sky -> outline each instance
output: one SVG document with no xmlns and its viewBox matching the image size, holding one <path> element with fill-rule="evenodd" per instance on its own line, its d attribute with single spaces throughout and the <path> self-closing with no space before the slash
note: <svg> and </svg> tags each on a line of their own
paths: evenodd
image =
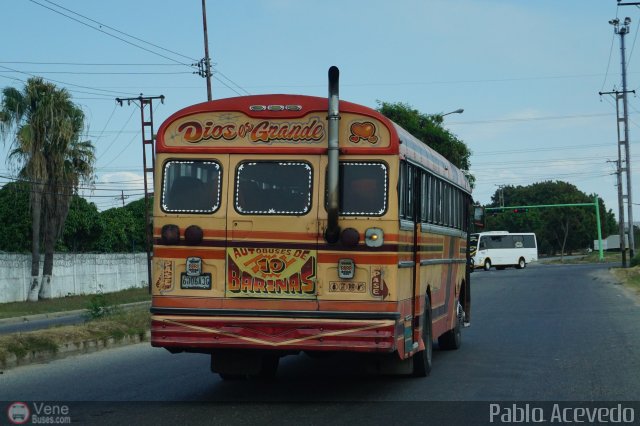
<svg viewBox="0 0 640 426">
<path fill-rule="evenodd" d="M 464 113 L 444 116 L 444 125 L 472 150 L 470 171 L 476 178 L 474 199 L 485 205 L 502 185 L 525 186 L 549 180 L 570 182 L 583 192 L 600 196 L 617 217 L 618 206 L 615 171 L 617 157 L 616 110 L 614 98 L 598 93 L 622 89 L 620 39 L 608 21 L 615 18 L 631 17 L 626 43 L 628 90 L 637 90 L 640 83 L 640 46 L 634 48 L 640 22 L 640 7 L 618 5 L 616 0 L 209 0 L 206 4 L 209 48 L 214 66 L 213 99 L 250 94 L 287 93 L 327 96 L 327 69 L 334 64 L 340 68 L 340 98 L 375 108 L 379 101 L 406 103 L 425 114 L 443 114 L 463 107 Z M 165 95 L 164 104 L 154 103 L 155 129 L 176 110 L 207 100 L 206 85 L 192 65 L 204 56 L 201 0 L 168 1 L 164 0 L 5 0 L 2 8 L 0 86 L 22 88 L 28 78 L 37 75 L 68 89 L 87 117 L 86 137 L 96 145 L 96 189 L 82 193 L 102 210 L 128 203 L 143 196 L 140 110 L 134 105 L 118 105 L 114 98 Z M 632 176 L 639 176 L 640 99 L 629 94 L 629 127 Z M 10 141 L 0 144 L 0 185 L 10 181 L 16 171 L 5 161 Z M 640 221 L 640 180 L 633 177 L 634 221 Z"/>
</svg>

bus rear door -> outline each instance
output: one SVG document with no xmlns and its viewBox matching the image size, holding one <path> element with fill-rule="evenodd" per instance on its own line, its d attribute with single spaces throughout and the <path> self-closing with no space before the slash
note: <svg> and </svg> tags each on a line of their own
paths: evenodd
<svg viewBox="0 0 640 426">
<path fill-rule="evenodd" d="M 285 307 L 279 301 L 288 300 L 286 307 L 293 309 L 317 309 L 317 268 L 319 191 L 313 189 L 319 179 L 319 156 L 305 156 L 303 160 L 280 156 L 263 155 L 255 159 L 242 155 L 231 155 L 228 176 L 229 181 L 227 221 L 227 248 L 226 259 L 227 277 L 225 298 L 261 298 L 255 308 L 278 309 Z M 274 301 L 265 303 L 264 298 Z"/>
</svg>

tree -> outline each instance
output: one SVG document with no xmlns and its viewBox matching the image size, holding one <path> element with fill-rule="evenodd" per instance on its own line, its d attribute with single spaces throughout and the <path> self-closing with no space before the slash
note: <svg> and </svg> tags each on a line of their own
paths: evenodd
<svg viewBox="0 0 640 426">
<path fill-rule="evenodd" d="M 538 239 L 538 245 L 541 252 L 550 254 L 570 252 L 589 247 L 597 237 L 596 220 L 593 208 L 587 206 L 583 207 L 557 207 L 529 209 L 526 214 L 514 213 L 509 210 L 499 213 L 488 213 L 487 218 L 487 230 L 506 230 L 512 232 L 535 232 Z M 525 186 L 505 186 L 495 192 L 492 198 L 492 202 L 488 207 L 499 207 L 501 196 L 505 206 L 543 205 L 560 204 L 593 203 L 595 195 L 588 195 L 578 190 L 574 185 L 560 181 L 547 181 Z M 598 198 L 601 221 L 601 232 L 604 237 L 617 232 L 616 221 L 610 209 L 607 213 L 603 200 Z"/>
<path fill-rule="evenodd" d="M 93 147 L 90 142 L 79 142 L 84 123 L 84 116 L 81 110 L 74 105 L 68 92 L 40 78 L 30 78 L 21 92 L 11 86 L 4 89 L 0 113 L 0 130 L 5 140 L 10 138 L 12 149 L 8 158 L 19 168 L 19 176 L 30 183 L 30 204 L 32 224 L 32 274 L 28 300 L 37 302 L 38 298 L 51 298 L 51 274 L 53 262 L 53 248 L 64 224 L 71 196 L 80 181 L 90 179 L 93 173 Z M 45 263 L 42 284 L 39 280 L 40 243 L 44 236 Z"/>
<path fill-rule="evenodd" d="M 49 178 L 47 182 L 44 199 L 44 251 L 45 255 L 42 282 L 40 294 L 43 298 L 51 298 L 51 282 L 53 270 L 53 258 L 57 240 L 62 234 L 73 196 L 81 182 L 93 182 L 94 146 L 88 141 L 79 141 L 84 127 L 84 115 L 82 111 L 70 102 L 64 105 L 68 108 L 66 120 L 62 123 L 63 127 L 61 136 L 52 140 L 45 148 L 47 171 Z"/>
<path fill-rule="evenodd" d="M 431 115 L 422 113 L 405 103 L 390 103 L 377 101 L 379 105 L 378 111 L 439 153 L 464 172 L 472 186 L 475 180 L 474 176 L 469 173 L 471 152 L 465 143 L 452 133 L 442 126 L 443 119 L 441 115 L 433 114 Z"/>
<path fill-rule="evenodd" d="M 146 215 L 145 214 L 145 199 L 141 198 L 126 205 L 124 208 L 129 211 L 134 219 L 134 225 L 131 236 L 132 242 L 132 251 L 146 251 L 146 230 L 150 225 L 145 226 Z M 152 208 L 153 204 L 153 197 L 150 197 L 148 206 L 149 208 L 149 217 L 152 218 L 153 214 Z"/>
<path fill-rule="evenodd" d="M 111 208 L 100 213 L 100 219 L 103 227 L 103 231 L 95 244 L 95 250 L 103 252 L 132 252 L 135 244 L 135 239 L 136 219 L 129 209 L 121 208 Z"/>
<path fill-rule="evenodd" d="M 79 252 L 95 251 L 95 245 L 103 231 L 103 225 L 96 205 L 79 196 L 73 195 L 62 235 L 62 240 L 59 244 L 58 248 L 66 251 Z"/>
<path fill-rule="evenodd" d="M 2 223 L 4 237 L 0 239 L 0 251 L 14 252 L 19 253 L 28 253 L 30 249 L 31 231 L 31 223 L 29 215 L 30 186 L 23 182 L 9 182 L 0 189 L 0 223 Z"/>
</svg>

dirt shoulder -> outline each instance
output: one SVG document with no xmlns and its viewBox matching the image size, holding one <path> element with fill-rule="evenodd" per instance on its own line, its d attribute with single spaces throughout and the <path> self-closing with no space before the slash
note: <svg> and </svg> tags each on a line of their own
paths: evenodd
<svg viewBox="0 0 640 426">
<path fill-rule="evenodd" d="M 614 276 L 616 280 L 622 283 L 627 293 L 640 305 L 640 266 L 636 266 L 631 268 L 612 268 L 608 271 Z"/>
</svg>

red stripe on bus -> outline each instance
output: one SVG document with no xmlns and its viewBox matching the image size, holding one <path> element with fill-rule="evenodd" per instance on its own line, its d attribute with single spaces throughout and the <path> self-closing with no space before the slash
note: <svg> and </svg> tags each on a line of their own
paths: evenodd
<svg viewBox="0 0 640 426">
<path fill-rule="evenodd" d="M 406 306 L 405 301 L 399 302 L 371 301 L 338 301 L 316 300 L 270 299 L 230 298 L 220 298 L 165 296 L 153 295 L 153 307 L 205 309 L 251 309 L 260 310 L 315 311 L 319 310 L 323 311 L 380 312 L 405 312 L 410 306 Z"/>
<path fill-rule="evenodd" d="M 337 263 L 342 258 L 352 258 L 356 263 L 371 264 L 384 264 L 395 265 L 398 261 L 398 254 L 367 254 L 348 252 L 344 252 L 340 253 L 318 253 L 318 263 Z"/>
</svg>

